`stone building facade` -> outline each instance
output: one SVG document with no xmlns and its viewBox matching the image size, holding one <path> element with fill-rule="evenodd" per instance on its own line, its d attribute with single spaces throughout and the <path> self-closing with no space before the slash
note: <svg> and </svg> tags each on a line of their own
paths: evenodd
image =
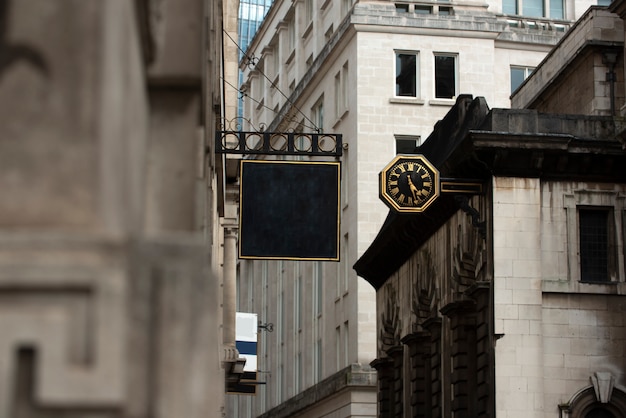
<svg viewBox="0 0 626 418">
<path fill-rule="evenodd" d="M 625 357 L 626 327 L 624 320 L 626 185 L 623 118 L 616 113 L 623 108 L 623 22 L 606 8 L 591 8 L 512 96 L 512 103 L 529 109 L 487 109 L 480 99 L 463 104 L 461 99 L 419 150 L 435 163 L 446 177 L 484 179 L 485 192 L 467 200 L 460 198 L 446 211 L 444 202 L 421 215 L 402 218 L 391 214 L 375 241 L 354 267 L 378 289 L 379 357 L 373 364 L 379 372 L 379 403 L 381 416 L 618 417 L 626 415 Z"/>
<path fill-rule="evenodd" d="M 461 98 L 420 150 L 447 178 L 483 180 L 485 192 L 472 197 L 442 195 L 425 213 L 400 216 L 392 213 L 374 242 L 354 266 L 377 290 L 378 324 L 378 358 L 372 363 L 379 376 L 379 415 L 387 417 L 423 416 L 574 417 L 620 417 L 626 413 L 625 365 L 626 325 L 624 321 L 624 230 L 626 187 L 626 155 L 613 117 L 540 114 L 533 110 L 487 109 L 484 99 Z M 596 253 L 589 253 L 589 242 L 597 243 Z"/>
<path fill-rule="evenodd" d="M 412 152 L 431 132 L 435 123 L 446 115 L 463 92 L 485 97 L 490 106 L 509 107 L 513 82 L 528 75 L 594 1 L 552 2 L 554 7 L 536 13 L 524 8 L 521 2 L 501 1 L 436 2 L 323 0 L 275 1 L 240 64 L 244 74 L 244 116 L 250 120 L 243 130 L 312 132 L 316 130 L 343 135 L 340 262 L 303 262 L 268 260 L 240 262 L 238 310 L 258 313 L 261 323 L 274 323 L 274 333 L 259 333 L 259 365 L 265 385 L 260 386 L 255 397 L 239 397 L 239 416 L 252 416 L 298 410 L 301 416 L 317 416 L 319 410 L 340 411 L 339 416 L 375 416 L 375 372 L 369 365 L 376 356 L 376 291 L 353 271 L 352 266 L 369 246 L 385 220 L 387 209 L 378 198 L 378 173 L 397 153 Z M 371 375 L 369 386 L 349 386 L 338 396 L 321 399 L 303 395 L 321 388 L 324 381 L 354 368 Z"/>
<path fill-rule="evenodd" d="M 193 0 L 171 1 L 130 0 L 74 1 L 6 0 L 0 7 L 0 214 L 0 417 L 15 418 L 92 417 L 224 417 L 226 367 L 221 327 L 221 233 L 219 219 L 223 214 L 222 165 L 210 146 L 220 116 L 226 112 L 221 88 L 225 56 L 221 35 L 230 2 Z M 236 81 L 236 63 L 231 73 Z"/>
</svg>

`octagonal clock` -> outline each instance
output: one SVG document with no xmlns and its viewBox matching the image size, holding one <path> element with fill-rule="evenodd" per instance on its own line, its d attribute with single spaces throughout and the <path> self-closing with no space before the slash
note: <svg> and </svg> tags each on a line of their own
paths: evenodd
<svg viewBox="0 0 626 418">
<path fill-rule="evenodd" d="M 405 213 L 422 212 L 437 198 L 440 192 L 439 177 L 439 171 L 422 155 L 414 155 L 406 156 L 398 155 L 380 172 L 380 198 L 393 210 Z"/>
</svg>

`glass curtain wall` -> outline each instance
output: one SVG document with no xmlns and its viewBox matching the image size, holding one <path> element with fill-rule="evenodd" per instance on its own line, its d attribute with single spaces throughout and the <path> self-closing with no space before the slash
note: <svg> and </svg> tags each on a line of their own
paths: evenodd
<svg viewBox="0 0 626 418">
<path fill-rule="evenodd" d="M 246 51 L 249 44 L 253 38 L 257 30 L 272 4 L 273 0 L 240 0 L 238 26 L 239 45 L 243 51 Z M 238 105 L 238 116 L 243 116 L 243 98 L 240 98 Z M 243 81 L 243 75 L 240 70 L 239 75 L 239 89 Z M 243 56 L 243 52 L 239 51 L 239 59 L 241 60 Z"/>
</svg>

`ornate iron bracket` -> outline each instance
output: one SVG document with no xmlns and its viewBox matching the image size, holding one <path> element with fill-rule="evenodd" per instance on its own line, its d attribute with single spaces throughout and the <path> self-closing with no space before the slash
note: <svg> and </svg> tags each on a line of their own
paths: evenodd
<svg viewBox="0 0 626 418">
<path fill-rule="evenodd" d="M 221 154 L 252 154 L 275 155 L 295 155 L 340 157 L 343 151 L 342 134 L 311 133 L 279 132 L 218 131 L 216 131 L 215 152 Z"/>
<path fill-rule="evenodd" d="M 476 227 L 483 240 L 487 239 L 486 238 L 486 221 L 480 221 L 480 214 L 475 208 L 471 207 L 469 203 L 469 199 L 467 195 L 454 195 L 455 200 L 459 205 L 461 209 L 466 213 L 471 216 L 473 226 Z"/>
<path fill-rule="evenodd" d="M 258 328 L 261 329 L 263 329 L 268 332 L 273 332 L 274 328 L 274 324 L 272 323 L 263 323 L 259 322 L 258 324 Z"/>
</svg>

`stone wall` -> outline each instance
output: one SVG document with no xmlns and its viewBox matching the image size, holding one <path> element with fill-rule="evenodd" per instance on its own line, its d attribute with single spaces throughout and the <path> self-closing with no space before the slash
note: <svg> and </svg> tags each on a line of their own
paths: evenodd
<svg viewBox="0 0 626 418">
<path fill-rule="evenodd" d="M 201 204 L 211 192 L 210 182 L 202 191 L 204 153 L 201 64 L 203 1 L 190 0 L 183 2 L 68 0 L 6 0 L 0 7 L 0 115 L 0 274 L 0 417 L 23 418 L 88 417 L 222 417 L 224 384 L 218 328 L 219 286 L 212 271 L 211 254 L 204 237 L 214 235 L 213 226 L 202 223 L 212 217 Z"/>
</svg>

